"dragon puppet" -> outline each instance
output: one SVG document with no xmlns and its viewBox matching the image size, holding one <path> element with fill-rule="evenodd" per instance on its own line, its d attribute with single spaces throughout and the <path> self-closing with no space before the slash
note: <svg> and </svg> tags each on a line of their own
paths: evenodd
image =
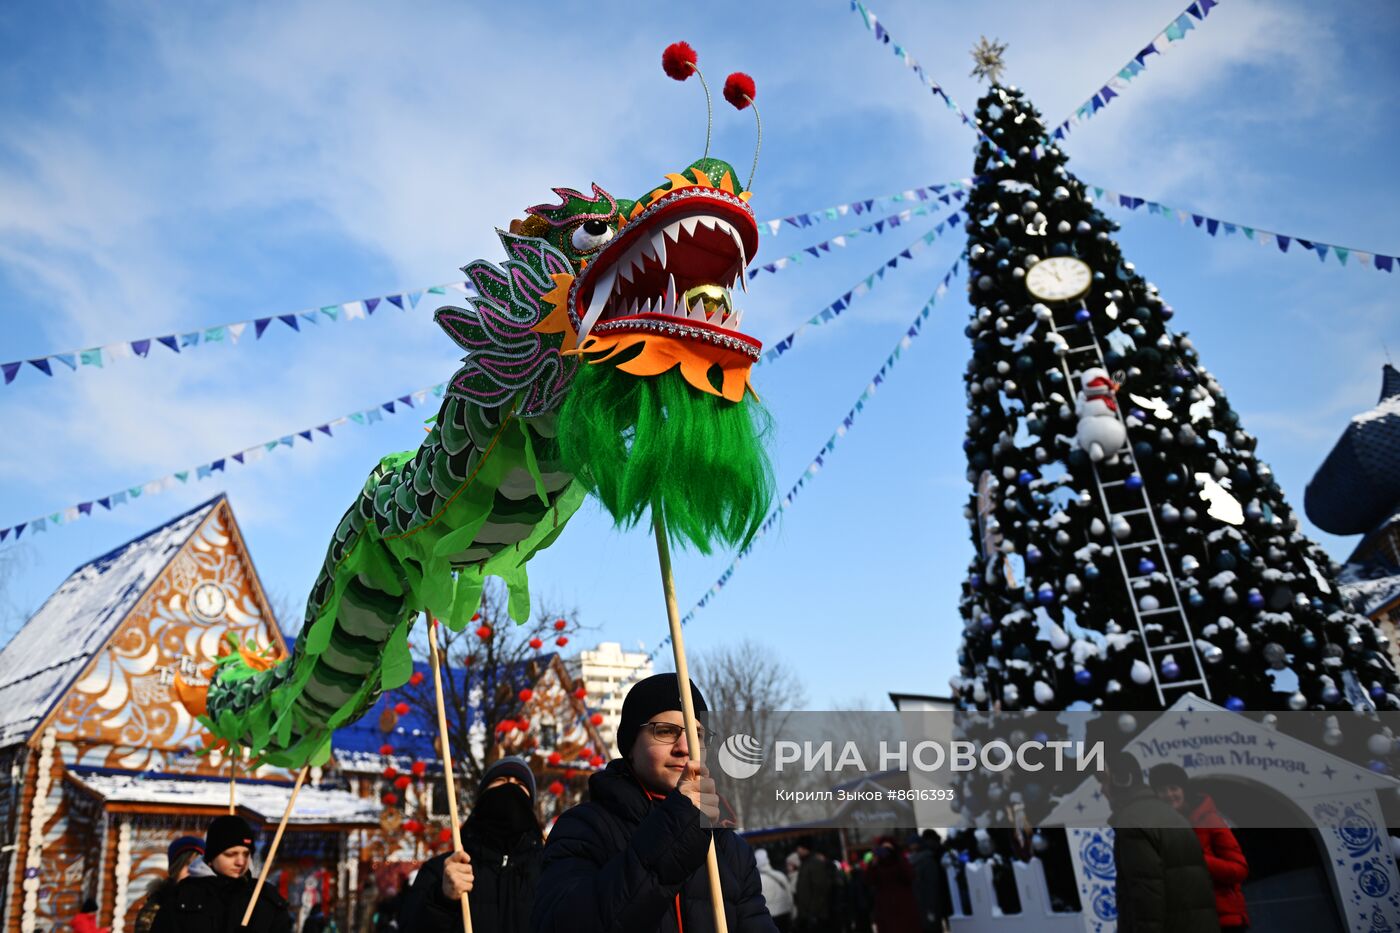
<svg viewBox="0 0 1400 933">
<path fill-rule="evenodd" d="M 629 527 L 651 510 L 674 538 L 707 552 L 715 541 L 738 545 L 754 536 L 774 493 L 763 441 L 769 423 L 748 381 L 761 344 L 740 330 L 741 312 L 734 301 L 759 242 L 748 190 L 728 163 L 705 156 L 632 201 L 593 186 L 590 193 L 556 187 L 559 203 L 534 206 L 498 234 L 507 258 L 499 264 L 479 259 L 462 268 L 476 293 L 466 308 L 440 307 L 434 319 L 467 354 L 421 447 L 383 458 L 336 528 L 290 657 L 277 664 L 244 649 L 223 655 L 204 697 L 202 720 L 218 742 L 245 746 L 267 764 L 292 768 L 327 760 L 332 731 L 361 717 L 384 691 L 403 685 L 412 674 L 409 631 L 424 612 L 459 630 L 472 619 L 487 575 L 502 578 L 509 591 L 509 613 L 518 623 L 529 615 L 526 563 L 556 539 L 587 493 L 596 494 L 620 525 Z M 739 100 L 752 103 L 753 82 L 739 74 L 740 81 Z"/>
</svg>

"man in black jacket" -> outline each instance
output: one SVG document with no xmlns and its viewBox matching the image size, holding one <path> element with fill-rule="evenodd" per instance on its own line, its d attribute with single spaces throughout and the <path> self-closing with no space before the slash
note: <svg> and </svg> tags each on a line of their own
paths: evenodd
<svg viewBox="0 0 1400 933">
<path fill-rule="evenodd" d="M 1187 821 L 1148 788 L 1137 759 L 1129 752 L 1117 752 L 1108 756 L 1107 769 L 1096 776 L 1113 812 L 1109 822 L 1114 829 L 1115 888 L 1119 929 L 1123 933 L 1219 933 L 1212 883 L 1198 839 Z"/>
<path fill-rule="evenodd" d="M 536 780 L 525 759 L 513 756 L 499 759 L 484 773 L 474 806 L 461 829 L 464 852 L 437 856 L 422 865 L 398 913 L 399 929 L 416 933 L 455 933 L 463 928 L 459 898 L 468 895 L 474 933 L 527 933 L 543 849 L 543 836 L 533 808 Z"/>
<path fill-rule="evenodd" d="M 239 928 L 255 885 L 250 869 L 254 846 L 254 834 L 248 823 L 238 816 L 224 815 L 212 820 L 206 833 L 204 859 L 212 873 L 197 875 L 193 872 L 177 885 L 156 916 L 152 933 L 224 933 L 235 930 L 245 930 L 249 933 L 292 933 L 292 922 L 286 903 L 271 884 L 264 885 L 248 927 Z"/>
<path fill-rule="evenodd" d="M 662 673 L 633 685 L 624 701 L 616 742 L 622 755 L 589 780 L 590 800 L 561 814 L 549 836 L 532 921 L 534 933 L 708 933 L 715 930 L 706 864 L 711 832 L 704 827 L 719 822 L 720 802 L 706 766 L 692 759 L 684 732 L 678 677 Z M 728 929 L 734 933 L 778 933 L 764 902 L 755 858 L 747 843 L 727 828 L 713 831 Z M 689 684 L 696 712 L 708 709 L 699 690 Z"/>
</svg>

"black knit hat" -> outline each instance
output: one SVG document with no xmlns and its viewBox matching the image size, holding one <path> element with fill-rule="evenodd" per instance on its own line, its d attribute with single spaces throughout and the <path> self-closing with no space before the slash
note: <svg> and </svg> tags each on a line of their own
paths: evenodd
<svg viewBox="0 0 1400 933">
<path fill-rule="evenodd" d="M 1184 768 L 1174 763 L 1166 762 L 1152 767 L 1149 773 L 1149 784 L 1156 791 L 1160 791 L 1170 786 L 1175 786 L 1189 792 L 1190 784 L 1190 779 Z"/>
<path fill-rule="evenodd" d="M 628 756 L 642 726 L 659 713 L 667 711 L 682 711 L 682 705 L 678 677 L 673 673 L 661 673 L 645 679 L 632 686 L 624 699 L 616 738 L 619 752 L 624 758 Z M 706 703 L 698 688 L 692 681 L 690 685 L 693 705 L 697 714 L 709 711 Z"/>
<path fill-rule="evenodd" d="M 536 781 L 533 773 L 525 759 L 519 756 L 506 756 L 493 763 L 484 773 L 479 786 L 479 792 L 484 791 L 493 780 L 502 777 L 514 777 L 522 783 L 532 799 L 536 796 Z"/>
<path fill-rule="evenodd" d="M 204 858 L 206 862 L 212 862 L 216 857 L 229 849 L 240 846 L 248 847 L 251 854 L 255 849 L 255 835 L 250 825 L 243 818 L 233 815 L 223 815 L 216 818 L 210 823 L 206 833 Z"/>
</svg>

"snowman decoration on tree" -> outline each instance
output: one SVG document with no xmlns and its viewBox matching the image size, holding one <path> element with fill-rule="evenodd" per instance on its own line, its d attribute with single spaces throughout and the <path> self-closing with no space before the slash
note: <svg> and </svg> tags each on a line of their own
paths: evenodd
<svg viewBox="0 0 1400 933">
<path fill-rule="evenodd" d="M 1095 463 L 1106 461 L 1113 464 L 1117 458 L 1117 452 L 1123 448 L 1127 438 L 1125 425 L 1119 416 L 1116 393 L 1120 385 L 1102 368 L 1095 367 L 1084 370 L 1081 376 L 1081 389 L 1077 397 L 1076 412 L 1078 419 L 1076 441 Z"/>
</svg>

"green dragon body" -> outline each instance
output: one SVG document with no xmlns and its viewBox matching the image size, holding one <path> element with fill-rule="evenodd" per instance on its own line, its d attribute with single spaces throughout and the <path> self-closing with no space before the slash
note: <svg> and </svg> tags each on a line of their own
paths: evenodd
<svg viewBox="0 0 1400 933">
<path fill-rule="evenodd" d="M 565 462 L 560 441 L 561 419 L 584 409 L 564 405 L 572 391 L 584 392 L 581 368 L 625 373 L 627 380 L 683 379 L 685 391 L 717 409 L 742 404 L 759 344 L 739 331 L 729 288 L 744 280 L 746 264 L 757 248 L 757 225 L 729 164 L 704 158 L 637 201 L 616 199 L 595 185 L 591 195 L 559 188 L 560 204 L 535 206 L 499 235 L 508 257 L 502 265 L 478 260 L 463 268 L 477 293 L 467 308 L 443 307 L 434 318 L 467 353 L 422 447 L 383 459 L 339 524 L 307 603 L 304 624 L 290 657 L 273 667 L 244 649 L 223 657 L 205 698 L 205 723 L 217 739 L 252 749 L 263 762 L 288 768 L 327 760 L 332 731 L 364 715 L 381 693 L 406 683 L 412 673 L 409 630 L 424 612 L 459 630 L 471 620 L 486 576 L 499 576 L 509 588 L 511 616 L 521 622 L 530 612 L 525 566 L 533 555 L 553 542 L 599 477 Z"/>
</svg>

